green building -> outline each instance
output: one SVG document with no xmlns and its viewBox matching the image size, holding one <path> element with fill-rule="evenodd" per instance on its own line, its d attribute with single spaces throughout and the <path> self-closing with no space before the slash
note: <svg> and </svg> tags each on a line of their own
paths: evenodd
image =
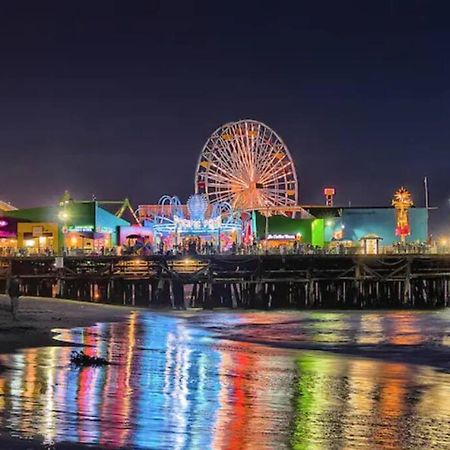
<svg viewBox="0 0 450 450">
<path fill-rule="evenodd" d="M 81 202 L 71 201 L 62 204 L 62 206 L 53 206 L 23 209 L 5 212 L 4 215 L 18 219 L 18 247 L 28 247 L 35 250 L 45 246 L 59 253 L 63 247 L 93 250 L 103 247 L 107 248 L 118 245 L 119 235 L 119 226 L 130 226 L 129 222 L 100 207 L 97 201 Z"/>
<path fill-rule="evenodd" d="M 310 219 L 292 218 L 281 215 L 274 215 L 267 217 L 256 211 L 253 214 L 253 226 L 257 240 L 266 239 L 275 242 L 284 242 L 295 241 L 316 246 L 323 247 L 324 243 L 324 220 L 312 218 Z"/>
</svg>

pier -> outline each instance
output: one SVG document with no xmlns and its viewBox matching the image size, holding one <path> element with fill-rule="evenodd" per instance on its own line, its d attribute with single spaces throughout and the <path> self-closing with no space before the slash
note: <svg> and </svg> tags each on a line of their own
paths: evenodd
<svg viewBox="0 0 450 450">
<path fill-rule="evenodd" d="M 8 274 L 20 275 L 24 295 L 72 299 L 77 300 L 158 308 L 202 307 L 209 310 L 217 307 L 266 309 L 283 308 L 435 308 L 450 306 L 450 255 L 413 255 L 409 254 L 368 256 L 358 255 L 209 255 L 181 257 L 156 255 L 147 257 L 102 256 L 82 257 L 24 257 L 0 258 L 0 289 L 4 292 Z"/>
</svg>

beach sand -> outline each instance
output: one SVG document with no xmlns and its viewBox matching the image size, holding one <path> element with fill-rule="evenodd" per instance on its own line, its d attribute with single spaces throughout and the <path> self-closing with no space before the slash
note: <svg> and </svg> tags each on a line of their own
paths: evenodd
<svg viewBox="0 0 450 450">
<path fill-rule="evenodd" d="M 139 308 L 80 302 L 76 301 L 47 298 L 25 297 L 20 298 L 19 305 L 18 321 L 14 321 L 9 311 L 9 297 L 0 294 L 0 353 L 12 353 L 19 349 L 44 346 L 56 346 L 67 345 L 62 342 L 52 339 L 55 334 L 51 329 L 80 327 L 93 325 L 98 322 L 114 322 L 126 320 L 130 312 Z M 16 438 L 11 437 L 6 431 L 0 429 L 0 450 L 44 449 L 55 450 L 95 449 L 100 447 L 68 443 L 63 442 L 51 445 L 45 445 L 39 441 Z"/>
<path fill-rule="evenodd" d="M 20 297 L 19 304 L 18 321 L 14 321 L 9 311 L 9 297 L 0 294 L 0 353 L 11 353 L 20 348 L 59 345 L 64 345 L 60 342 L 53 339 L 54 334 L 51 329 L 60 328 L 70 328 L 94 325 L 98 322 L 115 322 L 125 320 L 130 312 L 139 308 L 99 304 L 50 298 Z"/>
</svg>

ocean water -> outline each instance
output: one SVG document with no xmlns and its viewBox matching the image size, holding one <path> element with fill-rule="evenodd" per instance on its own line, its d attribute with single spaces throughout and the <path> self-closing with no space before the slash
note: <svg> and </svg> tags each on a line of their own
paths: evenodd
<svg viewBox="0 0 450 450">
<path fill-rule="evenodd" d="M 83 345 L 86 353 L 107 358 L 112 364 L 104 367 L 78 368 L 70 365 L 71 346 L 29 349 L 0 357 L 0 363 L 9 368 L 0 374 L 0 434 L 42 442 L 49 447 L 56 443 L 79 443 L 113 449 L 377 449 L 450 449 L 450 311 L 427 312 L 384 312 L 303 312 L 203 313 L 185 318 L 146 312 L 133 312 L 126 323 L 100 324 L 92 327 L 61 331 L 58 339 Z"/>
</svg>

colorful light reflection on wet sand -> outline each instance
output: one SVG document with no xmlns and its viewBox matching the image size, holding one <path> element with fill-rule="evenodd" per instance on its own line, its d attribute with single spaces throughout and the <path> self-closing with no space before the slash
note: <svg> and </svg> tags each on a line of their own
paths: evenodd
<svg viewBox="0 0 450 450">
<path fill-rule="evenodd" d="M 413 448 L 450 448 L 450 375 L 429 367 L 335 355 L 320 351 L 286 350 L 244 342 L 215 339 L 211 325 L 243 331 L 258 323 L 275 336 L 291 335 L 293 323 L 278 313 L 252 314 L 225 314 L 205 316 L 203 326 L 192 326 L 192 321 L 150 313 L 133 313 L 126 324 L 102 324 L 84 329 L 62 331 L 60 339 L 85 345 L 85 353 L 105 357 L 113 362 L 111 366 L 79 369 L 70 365 L 71 347 L 38 348 L 2 356 L 0 362 L 11 369 L 0 374 L 0 426 L 14 436 L 39 439 L 47 444 L 64 441 L 99 445 L 106 448 L 161 449 L 279 449 L 377 448 L 390 449 Z M 355 339 L 372 340 L 378 337 L 403 346 L 402 335 L 412 346 L 423 340 L 426 319 L 418 315 L 407 320 L 401 315 L 386 317 L 382 314 L 358 320 L 357 331 L 345 314 L 309 313 L 303 316 L 304 326 L 296 321 L 295 327 L 310 331 L 307 339 L 333 343 Z"/>
</svg>

